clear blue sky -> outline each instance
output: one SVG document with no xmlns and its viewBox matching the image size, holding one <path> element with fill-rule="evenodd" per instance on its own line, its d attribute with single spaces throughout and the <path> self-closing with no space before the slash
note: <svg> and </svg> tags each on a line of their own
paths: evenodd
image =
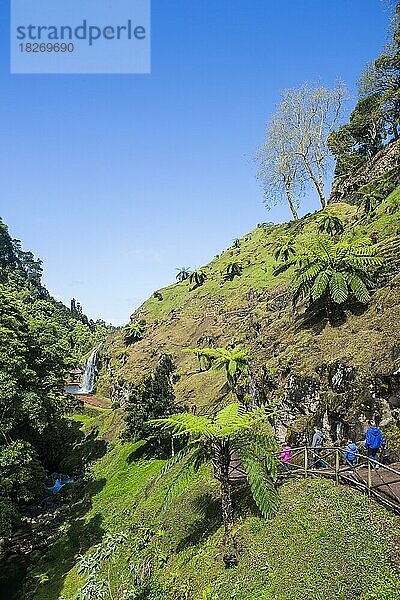
<svg viewBox="0 0 400 600">
<path fill-rule="evenodd" d="M 278 100 L 281 89 L 309 80 L 331 84 L 338 76 L 344 79 L 353 91 L 364 64 L 374 58 L 386 39 L 388 16 L 382 0 L 152 0 L 152 75 L 9 75 L 7 2 L 1 2 L 0 95 L 0 214 L 14 235 L 44 261 L 45 283 L 53 293 L 66 301 L 76 296 L 89 316 L 120 324 L 127 321 L 131 312 L 154 290 L 174 281 L 177 266 L 199 267 L 232 242 L 263 220 L 284 221 L 290 216 L 283 206 L 266 213 L 252 160 L 256 148 L 262 143 L 265 123 Z M 318 207 L 315 199 L 310 197 L 303 212 Z"/>
</svg>

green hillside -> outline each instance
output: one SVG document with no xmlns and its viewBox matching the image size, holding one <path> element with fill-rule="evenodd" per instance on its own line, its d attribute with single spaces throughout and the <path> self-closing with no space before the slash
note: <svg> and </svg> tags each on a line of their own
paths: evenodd
<svg viewBox="0 0 400 600">
<path fill-rule="evenodd" d="M 104 598 L 164 600 L 259 600 L 323 599 L 394 600 L 400 596 L 398 540 L 400 533 L 400 521 L 356 491 L 321 480 L 289 481 L 279 488 L 281 504 L 275 518 L 266 521 L 260 515 L 244 485 L 234 490 L 235 522 L 234 539 L 240 565 L 235 569 L 225 569 L 222 557 L 226 551 L 220 514 L 218 486 L 207 464 L 187 481 L 180 496 L 165 500 L 177 474 L 175 469 L 156 483 L 153 478 L 165 462 L 150 443 L 126 441 L 117 433 L 124 431 L 124 408 L 111 411 L 95 409 L 73 418 L 80 423 L 88 441 L 77 447 L 70 460 L 77 460 L 82 449 L 93 461 L 97 447 L 104 449 L 84 479 L 65 494 L 71 508 L 58 541 L 31 571 L 25 593 L 36 600 L 98 598 L 103 584 Z M 341 444 L 346 430 L 360 432 L 362 415 L 381 415 L 392 453 L 397 456 L 397 412 L 392 403 L 400 353 L 395 352 L 399 332 L 400 292 L 396 261 L 382 271 L 371 302 L 365 308 L 349 303 L 338 321 L 329 320 L 324 312 L 309 316 L 304 304 L 293 310 L 290 289 L 293 267 L 275 277 L 275 250 L 282 241 L 294 236 L 297 245 L 306 244 L 317 235 L 322 212 L 293 223 L 257 228 L 240 240 L 239 248 L 230 248 L 202 269 L 208 274 L 205 284 L 193 291 L 187 280 L 159 291 L 163 299 L 151 298 L 133 315 L 133 321 L 146 320 L 143 339 L 127 345 L 124 329 L 111 335 L 102 351 L 102 372 L 97 385 L 100 394 L 116 399 L 119 390 L 145 382 L 163 354 L 169 354 L 176 369 L 171 379 L 177 404 L 193 403 L 208 408 L 228 403 L 233 395 L 224 390 L 224 376 L 213 371 L 200 372 L 195 357 L 182 353 L 183 348 L 212 340 L 217 347 L 240 342 L 252 349 L 252 366 L 258 388 L 270 402 L 280 398 L 280 412 L 275 422 L 277 437 L 289 437 L 294 443 L 306 440 L 316 419 L 326 419 L 332 442 Z M 374 215 L 367 216 L 349 204 L 334 204 L 328 210 L 341 218 L 346 228 L 340 239 L 352 240 L 365 235 L 379 251 L 393 252 L 399 237 L 400 189 L 396 190 L 381 204 Z M 220 272 L 234 259 L 243 265 L 243 275 L 224 283 Z M 354 371 L 354 377 L 333 382 L 341 364 Z M 376 393 L 368 396 L 372 382 Z"/>
<path fill-rule="evenodd" d="M 200 407 L 230 400 L 221 391 L 223 379 L 208 371 L 200 372 L 195 358 L 182 352 L 182 348 L 208 345 L 205 340 L 219 347 L 241 342 L 253 350 L 253 371 L 261 392 L 280 399 L 286 393 L 287 403 L 291 403 L 288 382 L 295 381 L 296 389 L 312 385 L 319 409 L 304 410 L 299 422 L 292 423 L 291 428 L 304 429 L 309 424 L 303 413 L 323 413 L 333 407 L 337 419 L 337 408 L 343 403 L 343 391 L 332 386 L 332 369 L 340 362 L 355 370 L 356 376 L 351 385 L 352 405 L 340 409 L 352 413 L 340 415 L 347 428 L 355 419 L 354 407 L 358 403 L 365 412 L 362 396 L 370 385 L 375 386 L 380 400 L 386 399 L 397 392 L 381 385 L 382 377 L 390 377 L 400 366 L 396 345 L 399 334 L 399 282 L 396 259 L 391 258 L 391 273 L 381 279 L 370 303 L 365 307 L 347 305 L 338 322 L 330 322 L 324 312 L 310 317 L 303 304 L 294 310 L 292 306 L 290 285 L 293 278 L 293 267 L 275 277 L 274 270 L 277 265 L 274 255 L 280 244 L 292 238 L 299 247 L 318 237 L 318 226 L 323 216 L 323 210 L 297 222 L 257 228 L 240 240 L 239 247 L 230 247 L 202 269 L 208 277 L 202 286 L 194 290 L 188 281 L 177 283 L 159 291 L 161 299 L 151 298 L 131 316 L 133 322 L 146 320 L 144 338 L 129 346 L 124 340 L 124 329 L 112 336 L 102 352 L 103 367 L 97 389 L 102 394 L 119 401 L 128 395 L 129 386 L 138 384 L 157 362 L 162 354 L 170 355 L 177 369 L 174 375 L 176 400 L 181 403 L 193 403 Z M 340 217 L 345 227 L 341 240 L 367 239 L 381 252 L 396 255 L 399 240 L 400 192 L 398 188 L 379 207 L 373 216 L 367 216 L 355 207 L 344 203 L 331 205 L 327 211 Z M 243 265 L 243 274 L 230 281 L 223 281 L 224 266 L 233 261 Z M 303 393 L 305 402 L 311 402 L 309 391 Z M 382 410 L 383 403 L 378 406 L 366 408 L 370 410 Z"/>
<path fill-rule="evenodd" d="M 125 533 L 126 538 L 109 559 L 102 558 L 97 579 L 104 578 L 111 592 L 104 598 L 145 598 L 150 600 L 219 599 L 267 600 L 346 599 L 352 597 L 362 600 L 395 600 L 400 597 L 400 581 L 397 570 L 400 521 L 356 491 L 321 480 L 304 480 L 289 482 L 280 488 L 281 506 L 275 518 L 269 521 L 262 519 L 242 488 L 236 492 L 237 522 L 235 533 L 239 550 L 240 561 L 237 569 L 226 570 L 222 561 L 223 534 L 219 513 L 218 489 L 207 467 L 190 482 L 182 495 L 168 503 L 164 501 L 166 491 L 174 477 L 174 473 L 157 484 L 149 486 L 149 478 L 159 470 L 163 462 L 141 455 L 142 443 L 115 443 L 93 467 L 93 479 L 81 492 L 75 491 L 73 511 L 60 539 L 33 571 L 30 588 L 36 600 L 53 600 L 61 596 L 71 599 L 86 579 L 73 566 L 79 554 L 98 544 L 104 550 L 107 546 L 107 534 Z M 79 416 L 87 434 L 95 425 L 106 431 L 113 413 L 91 411 L 91 417 Z M 126 589 L 132 594 L 123 596 Z"/>
</svg>

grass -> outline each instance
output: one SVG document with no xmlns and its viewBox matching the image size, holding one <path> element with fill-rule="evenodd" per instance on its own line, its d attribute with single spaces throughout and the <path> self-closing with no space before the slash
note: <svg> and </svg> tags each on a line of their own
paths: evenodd
<svg viewBox="0 0 400 600">
<path fill-rule="evenodd" d="M 273 373 L 284 373 L 289 370 L 299 374 L 315 376 L 322 366 L 340 359 L 349 362 L 361 371 L 367 371 L 378 361 L 382 372 L 400 367 L 393 362 L 392 341 L 400 336 L 400 291 L 395 280 L 388 286 L 377 291 L 367 310 L 355 312 L 347 310 L 341 326 L 333 326 L 321 315 L 306 327 L 301 327 L 285 293 L 293 275 L 292 268 L 276 277 L 272 274 L 275 266 L 274 252 L 279 242 L 294 236 L 298 244 L 306 243 L 318 234 L 318 224 L 321 216 L 320 212 L 305 216 L 301 221 L 266 227 L 258 227 L 241 239 L 239 248 L 229 248 L 203 268 L 209 277 L 204 285 L 193 291 L 187 281 L 169 286 L 161 291 L 163 301 L 150 297 L 136 313 L 136 317 L 146 319 L 147 325 L 144 339 L 126 348 L 121 333 L 114 334 L 102 351 L 107 355 L 114 374 L 114 382 L 138 383 L 156 362 L 161 352 L 170 354 L 177 366 L 176 394 L 181 402 L 202 406 L 214 399 L 222 398 L 222 381 L 198 372 L 196 358 L 181 352 L 182 348 L 198 346 L 202 338 L 212 338 L 217 346 L 240 342 L 254 349 L 255 361 L 259 367 L 265 366 Z M 328 210 L 340 217 L 345 225 L 344 239 L 374 235 L 380 244 L 398 237 L 400 217 L 400 187 L 379 206 L 374 216 L 364 216 L 356 207 L 341 203 L 331 205 Z M 243 264 L 243 275 L 223 284 L 222 271 L 231 260 Z M 113 384 L 107 373 L 100 376 L 99 387 L 111 395 Z M 378 305 L 383 305 L 384 311 L 378 312 Z"/>
<path fill-rule="evenodd" d="M 225 570 L 222 559 L 224 548 L 217 489 L 210 468 L 205 468 L 189 482 L 183 494 L 166 504 L 165 495 L 175 473 L 155 484 L 149 483 L 164 462 L 147 455 L 145 443 L 127 444 L 117 438 L 121 425 L 121 411 L 91 410 L 75 417 L 87 437 L 83 449 L 103 449 L 93 467 L 91 480 L 78 484 L 60 539 L 32 571 L 31 588 L 34 600 L 56 600 L 62 594 L 69 600 L 83 583 L 74 566 L 79 554 L 87 553 L 109 533 L 125 532 L 129 539 L 112 560 L 105 561 L 101 573 L 108 578 L 114 600 L 122 600 L 125 591 L 141 578 L 139 600 L 201 600 L 214 595 L 213 600 L 400 600 L 399 564 L 400 521 L 354 490 L 317 479 L 288 482 L 280 488 L 281 506 L 275 518 L 267 522 L 259 516 L 245 488 L 235 491 L 239 567 Z M 347 311 L 342 324 L 333 326 L 322 318 L 301 327 L 284 293 L 292 277 L 290 270 L 275 278 L 273 252 L 279 242 L 294 235 L 300 244 L 316 236 L 320 212 L 293 223 L 256 229 L 240 240 L 240 248 L 230 248 L 203 268 L 209 277 L 204 285 L 193 291 L 186 282 L 161 289 L 162 301 L 151 297 L 136 314 L 148 321 L 144 340 L 126 348 L 119 332 L 111 337 L 102 351 L 108 355 L 114 376 L 120 382 L 139 382 L 163 351 L 172 355 L 177 367 L 175 390 L 178 401 L 201 405 L 227 400 L 222 393 L 223 376 L 198 371 L 195 357 L 181 353 L 181 348 L 197 346 L 201 337 L 209 336 L 220 346 L 239 341 L 253 347 L 255 367 L 266 368 L 278 380 L 276 396 L 286 393 L 287 372 L 316 382 L 320 388 L 320 402 L 291 425 L 302 431 L 312 417 L 326 410 L 327 398 L 335 405 L 340 398 L 329 387 L 328 368 L 338 358 L 355 366 L 361 375 L 368 372 L 393 373 L 400 365 L 392 343 L 400 337 L 400 277 L 395 277 L 389 285 L 378 290 L 369 306 L 358 312 Z M 386 199 L 373 216 L 363 217 L 354 207 L 341 203 L 328 208 L 344 221 L 346 239 L 374 233 L 382 243 L 399 235 L 400 188 Z M 221 285 L 222 273 L 228 262 L 241 262 L 244 275 Z M 351 422 L 357 419 L 356 409 L 362 397 L 351 397 Z M 113 383 L 104 373 L 99 388 L 110 391 Z M 300 415 L 304 398 L 295 398 Z"/>
<path fill-rule="evenodd" d="M 149 600 L 201 600 L 206 591 L 213 592 L 219 600 L 321 600 L 326 598 L 364 600 L 395 600 L 400 598 L 400 581 L 398 575 L 400 536 L 400 521 L 356 491 L 349 488 L 335 486 L 329 481 L 313 479 L 288 482 L 280 488 L 281 506 L 276 517 L 268 521 L 260 517 L 250 499 L 246 489 L 238 490 L 235 495 L 237 525 L 235 532 L 239 554 L 239 567 L 226 571 L 222 560 L 223 546 L 219 504 L 215 483 L 208 467 L 192 479 L 183 494 L 166 504 L 165 493 L 174 476 L 149 486 L 149 478 L 158 471 L 163 461 L 146 459 L 144 444 L 118 443 L 93 466 L 94 479 L 81 490 L 83 500 L 78 502 L 61 538 L 40 562 L 32 573 L 35 591 L 33 600 L 56 600 L 61 594 L 69 600 L 82 584 L 83 580 L 73 566 L 79 553 L 85 553 L 108 532 L 125 532 L 129 539 L 112 561 L 104 561 L 103 572 L 109 574 L 113 600 L 121 600 L 126 587 L 132 584 L 132 565 L 140 566 L 150 560 L 152 573 L 145 582 L 145 597 Z"/>
</svg>

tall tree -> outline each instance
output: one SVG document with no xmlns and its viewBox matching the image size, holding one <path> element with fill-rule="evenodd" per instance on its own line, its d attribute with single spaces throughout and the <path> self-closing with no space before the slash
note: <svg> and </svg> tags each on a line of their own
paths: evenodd
<svg viewBox="0 0 400 600">
<path fill-rule="evenodd" d="M 285 150 L 282 160 L 290 165 L 291 169 L 290 173 L 293 181 L 290 187 L 301 186 L 303 181 L 308 181 L 315 187 L 322 207 L 326 206 L 327 201 L 325 191 L 324 182 L 331 160 L 331 154 L 327 141 L 329 136 L 339 124 L 342 116 L 343 106 L 347 93 L 343 84 L 339 81 L 334 88 L 329 88 L 322 86 L 315 86 L 305 83 L 298 88 L 288 89 L 284 92 L 276 114 L 273 118 L 273 122 L 278 129 L 281 145 Z"/>
<path fill-rule="evenodd" d="M 266 138 L 263 146 L 258 149 L 256 157 L 259 167 L 257 178 L 261 181 L 264 192 L 264 204 L 268 208 L 280 202 L 287 201 L 294 220 L 298 220 L 299 216 L 297 210 L 299 206 L 299 194 L 302 189 L 303 180 L 302 175 L 301 165 L 297 157 L 293 157 L 290 147 L 290 140 L 281 132 L 285 129 L 282 120 L 282 115 L 276 114 L 271 119 L 266 128 Z"/>
<path fill-rule="evenodd" d="M 395 140 L 399 139 L 400 135 L 400 4 L 398 2 L 395 13 L 393 42 L 387 45 L 383 51 L 367 68 L 361 78 L 360 83 L 360 94 L 361 98 L 367 98 L 374 96 L 379 98 L 379 107 L 381 115 L 386 124 L 388 135 L 392 135 Z"/>
<path fill-rule="evenodd" d="M 388 138 L 398 140 L 400 136 L 400 3 L 397 3 L 393 27 L 394 31 L 393 40 L 365 70 L 360 80 L 359 93 L 359 100 L 350 117 L 350 122 L 344 125 L 332 133 L 329 138 L 329 146 L 337 161 L 335 175 L 344 176 L 355 170 L 380 150 Z"/>
</svg>

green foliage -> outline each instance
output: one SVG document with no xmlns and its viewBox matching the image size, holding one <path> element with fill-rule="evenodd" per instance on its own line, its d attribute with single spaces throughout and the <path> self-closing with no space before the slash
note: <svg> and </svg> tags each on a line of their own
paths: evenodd
<svg viewBox="0 0 400 600">
<path fill-rule="evenodd" d="M 124 341 L 126 345 L 130 345 L 135 343 L 143 339 L 145 332 L 146 325 L 146 321 L 143 319 L 137 322 L 130 323 L 124 327 L 123 332 Z"/>
<path fill-rule="evenodd" d="M 221 369 L 225 369 L 228 384 L 233 390 L 241 378 L 247 378 L 249 371 L 250 349 L 246 348 L 239 344 L 230 348 L 204 348 L 184 349 L 183 352 L 192 353 L 196 355 L 199 359 L 203 357 L 211 360 L 213 369 L 217 370 Z"/>
<path fill-rule="evenodd" d="M 194 271 L 190 274 L 189 279 L 189 283 L 194 286 L 193 287 L 192 289 L 196 289 L 198 287 L 202 286 L 205 282 L 207 278 L 207 276 L 205 272 L 201 270 L 197 270 L 199 271 Z"/>
<path fill-rule="evenodd" d="M 27 442 L 19 440 L 14 442 L 11 442 L 2 449 L 0 456 L 1 488 L 5 496 L 16 502 L 32 500 L 36 498 L 44 491 L 43 484 L 45 476 L 45 472 L 33 447 Z"/>
<path fill-rule="evenodd" d="M 162 416 L 169 415 L 177 411 L 175 396 L 172 383 L 172 378 L 175 368 L 170 356 L 165 355 L 160 358 L 159 362 L 154 371 L 145 377 L 143 381 L 133 387 L 131 391 L 125 407 L 126 438 L 135 441 L 146 438 L 154 433 L 154 429 L 148 421 Z"/>
<path fill-rule="evenodd" d="M 202 591 L 202 593 L 201 600 L 219 600 L 219 596 L 216 594 L 214 594 L 212 590 L 209 587 Z"/>
<path fill-rule="evenodd" d="M 107 534 L 104 538 L 101 543 L 95 546 L 90 554 L 78 556 L 77 572 L 85 578 L 85 582 L 79 591 L 70 600 L 110 600 L 110 580 L 111 572 L 110 567 L 104 574 L 103 569 L 105 561 L 111 566 L 116 560 L 123 544 L 127 541 L 127 537 L 125 533 L 121 532 L 117 534 Z M 65 600 L 64 596 L 60 596 L 58 600 Z"/>
<path fill-rule="evenodd" d="M 382 264 L 382 258 L 378 256 L 375 248 L 370 245 L 370 240 L 366 241 L 362 239 L 352 242 L 346 241 L 336 244 L 329 238 L 319 238 L 303 248 L 297 259 L 297 268 L 292 286 L 295 292 L 294 301 L 308 299 L 312 302 L 322 298 L 329 304 L 343 304 L 350 296 L 354 296 L 360 303 L 367 303 L 370 299 L 370 290 L 373 285 L 373 269 Z"/>
<path fill-rule="evenodd" d="M 243 269 L 242 265 L 238 263 L 234 262 L 233 263 L 229 263 L 226 267 L 224 274 L 224 277 L 225 281 L 232 281 L 236 276 L 239 277 L 242 275 Z"/>
<path fill-rule="evenodd" d="M 173 415 L 169 417 L 152 421 L 154 425 L 176 436 L 187 436 L 190 442 L 163 467 L 158 475 L 159 480 L 173 467 L 180 466 L 179 475 L 186 483 L 192 470 L 197 471 L 202 463 L 211 456 L 214 467 L 214 475 L 220 484 L 223 517 L 226 530 L 228 530 L 232 519 L 232 512 L 228 471 L 235 448 L 246 469 L 253 497 L 262 514 L 267 518 L 276 511 L 278 504 L 278 497 L 274 484 L 276 477 L 276 455 L 277 445 L 267 426 L 268 420 L 273 415 L 264 409 L 258 409 L 241 415 L 240 406 L 237 402 L 229 405 L 211 417 L 194 415 L 190 413 Z"/>
<path fill-rule="evenodd" d="M 376 189 L 368 189 L 370 190 L 365 190 L 358 193 L 360 197 L 359 203 L 359 207 L 362 208 L 365 214 L 369 215 L 375 212 L 376 209 L 383 200 L 383 195 L 379 193 Z"/>
<path fill-rule="evenodd" d="M 294 257 L 296 253 L 295 240 L 292 238 L 281 242 L 277 246 L 274 255 L 275 260 L 278 261 L 289 262 L 290 258 Z"/>
<path fill-rule="evenodd" d="M 319 222 L 318 231 L 321 233 L 326 233 L 332 237 L 338 235 L 342 234 L 344 231 L 344 227 L 343 223 L 339 217 L 335 215 L 328 212 L 325 212 Z"/>
<path fill-rule="evenodd" d="M 41 282 L 41 261 L 35 259 L 32 253 L 23 251 L 19 241 L 11 239 L 6 226 L 0 220 L 0 453 L 0 503 L 4 510 L 0 525 L 0 536 L 9 533 L 13 522 L 18 519 L 18 508 L 20 503 L 34 500 L 43 493 L 46 469 L 57 470 L 64 455 L 75 441 L 75 436 L 64 416 L 70 408 L 69 402 L 61 393 L 68 371 L 75 365 L 80 363 L 96 342 L 104 337 L 107 330 L 106 326 L 91 324 L 83 314 L 75 315 L 65 306 L 51 297 Z"/>
<path fill-rule="evenodd" d="M 177 272 L 176 279 L 179 281 L 177 282 L 182 282 L 189 278 L 190 276 L 190 269 L 187 267 L 179 267 L 181 268 L 177 268 L 178 274 Z"/>
<path fill-rule="evenodd" d="M 389 136 L 395 140 L 399 139 L 400 115 L 400 14 L 397 8 L 394 38 L 393 43 L 388 45 L 378 58 L 369 65 L 362 77 L 360 83 L 360 98 L 350 117 L 350 122 L 331 134 L 328 140 L 329 146 L 337 161 L 336 168 L 336 176 L 342 176 L 352 172 L 380 150 Z"/>
</svg>

